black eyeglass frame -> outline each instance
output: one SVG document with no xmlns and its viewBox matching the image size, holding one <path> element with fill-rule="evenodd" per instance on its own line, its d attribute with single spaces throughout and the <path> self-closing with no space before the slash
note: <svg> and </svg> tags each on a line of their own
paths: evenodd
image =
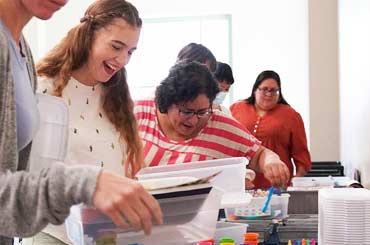
<svg viewBox="0 0 370 245">
<path fill-rule="evenodd" d="M 268 95 L 271 94 L 272 96 L 276 96 L 280 94 L 280 89 L 278 88 L 274 89 L 276 88 L 261 87 L 263 88 L 258 87 L 257 89 L 263 93 L 264 95 Z"/>
<path fill-rule="evenodd" d="M 185 119 L 189 119 L 196 115 L 198 119 L 203 119 L 208 117 L 213 114 L 212 105 L 209 108 L 205 109 L 201 109 L 196 111 L 188 109 L 182 105 L 177 105 L 175 106 L 179 109 L 178 110 L 179 115 Z"/>
</svg>

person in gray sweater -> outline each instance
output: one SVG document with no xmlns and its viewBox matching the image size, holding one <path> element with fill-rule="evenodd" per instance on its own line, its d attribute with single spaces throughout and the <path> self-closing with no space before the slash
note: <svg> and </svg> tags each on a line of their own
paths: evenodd
<svg viewBox="0 0 370 245">
<path fill-rule="evenodd" d="M 12 244 L 12 236 L 24 237 L 34 235 L 45 227 L 48 223 L 57 224 L 62 224 L 69 212 L 71 206 L 82 202 L 94 206 L 109 217 L 121 228 L 132 226 L 136 229 L 144 229 L 146 234 L 150 234 L 152 225 L 152 218 L 158 224 L 162 223 L 162 214 L 158 202 L 135 181 L 97 168 L 82 166 L 67 167 L 60 163 L 53 163 L 51 167 L 36 173 L 27 172 L 32 139 L 38 127 L 39 117 L 34 96 L 36 77 L 33 59 L 29 48 L 22 34 L 22 29 L 30 20 L 34 16 L 40 19 L 49 19 L 53 13 L 65 5 L 68 0 L 0 0 L 0 245 Z"/>
</svg>

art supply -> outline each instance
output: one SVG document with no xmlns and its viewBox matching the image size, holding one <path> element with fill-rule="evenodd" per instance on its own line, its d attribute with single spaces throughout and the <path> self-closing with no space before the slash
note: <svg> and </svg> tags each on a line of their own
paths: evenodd
<svg viewBox="0 0 370 245">
<path fill-rule="evenodd" d="M 273 194 L 280 196 L 282 194 L 282 190 L 284 190 L 284 188 L 282 187 L 278 187 L 280 188 L 273 188 Z"/>
<path fill-rule="evenodd" d="M 235 245 L 234 240 L 231 238 L 227 237 L 223 237 L 222 239 L 221 237 L 219 244 L 222 245 Z"/>
<path fill-rule="evenodd" d="M 280 244 L 280 240 L 278 230 L 279 222 L 276 220 L 272 220 L 272 222 L 273 223 L 269 224 L 268 229 L 265 229 L 264 236 L 264 244 L 274 245 L 276 244 Z"/>
<path fill-rule="evenodd" d="M 262 210 L 263 214 L 264 213 L 266 212 L 271 200 L 274 190 L 274 189 L 275 188 L 271 187 L 270 186 L 267 198 Z"/>
<path fill-rule="evenodd" d="M 259 233 L 248 232 L 244 234 L 244 244 L 257 245 L 258 245 Z"/>
<path fill-rule="evenodd" d="M 202 242 L 198 242 L 197 245 L 214 245 L 214 243 L 210 241 L 200 241 Z"/>
<path fill-rule="evenodd" d="M 287 245 L 316 245 L 316 242 L 314 238 L 310 239 L 304 239 L 304 238 L 300 240 L 288 240 Z"/>
</svg>

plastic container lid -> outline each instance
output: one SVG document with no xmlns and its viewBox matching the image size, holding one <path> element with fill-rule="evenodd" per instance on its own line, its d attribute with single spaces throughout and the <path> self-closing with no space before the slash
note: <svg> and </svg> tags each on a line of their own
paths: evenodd
<svg viewBox="0 0 370 245">
<path fill-rule="evenodd" d="M 293 177 L 291 181 L 292 181 L 292 186 L 295 187 L 333 187 L 334 185 L 334 179 L 331 177 Z"/>
<path fill-rule="evenodd" d="M 209 242 L 214 243 L 216 241 L 214 239 L 211 239 L 202 241 L 200 242 Z"/>
<path fill-rule="evenodd" d="M 246 206 L 250 203 L 252 199 L 252 195 L 248 193 L 229 193 L 229 194 L 224 196 L 221 203 L 221 207 L 219 208 L 234 208 Z"/>
<path fill-rule="evenodd" d="M 327 201 L 338 201 L 339 203 L 343 203 L 346 201 L 354 202 L 359 200 L 361 204 L 363 200 L 364 201 L 369 201 L 370 199 L 370 192 L 368 189 L 358 188 L 325 188 L 319 190 L 319 196 Z"/>
<path fill-rule="evenodd" d="M 215 245 L 213 244 L 215 243 L 210 240 L 206 241 L 202 241 L 197 243 L 197 245 Z"/>
<path fill-rule="evenodd" d="M 215 244 L 215 240 L 213 239 L 208 239 L 210 240 L 206 240 L 198 242 L 197 245 L 214 245 Z"/>
<path fill-rule="evenodd" d="M 234 241 L 234 239 L 228 237 L 224 237 L 220 239 L 220 243 L 223 243 L 221 242 L 226 243 L 233 243 Z"/>
<path fill-rule="evenodd" d="M 244 236 L 245 240 L 257 240 L 259 237 L 259 233 L 247 232 L 249 233 L 245 233 Z"/>
<path fill-rule="evenodd" d="M 62 98 L 57 97 L 44 94 L 37 94 L 36 96 L 38 109 L 40 114 L 40 127 L 32 141 L 33 143 L 30 158 L 30 172 L 37 172 L 52 165 L 56 161 L 64 161 L 67 154 L 69 130 L 68 126 L 69 122 L 68 111 L 68 107 Z"/>
</svg>

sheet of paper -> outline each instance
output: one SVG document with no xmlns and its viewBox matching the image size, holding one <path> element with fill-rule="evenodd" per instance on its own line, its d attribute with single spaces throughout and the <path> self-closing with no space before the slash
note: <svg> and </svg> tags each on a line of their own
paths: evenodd
<svg viewBox="0 0 370 245">
<path fill-rule="evenodd" d="M 145 189 L 149 191 L 164 189 L 183 186 L 199 185 L 200 184 L 209 183 L 210 180 L 216 176 L 221 173 L 221 171 L 217 171 L 208 176 L 202 178 L 188 177 L 187 176 L 181 177 L 173 177 L 161 178 L 149 179 L 139 180 L 139 183 L 142 184 Z"/>
</svg>

